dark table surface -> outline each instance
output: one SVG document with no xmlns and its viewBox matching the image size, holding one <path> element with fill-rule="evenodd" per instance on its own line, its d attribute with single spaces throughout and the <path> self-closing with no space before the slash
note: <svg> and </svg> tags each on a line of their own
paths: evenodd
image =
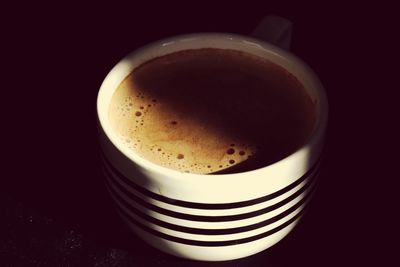
<svg viewBox="0 0 400 267">
<path fill-rule="evenodd" d="M 193 3 L 189 2 L 183 6 L 174 6 L 170 3 L 160 4 L 156 2 L 138 5 L 96 4 L 57 5 L 19 4 L 2 10 L 1 52 L 2 88 L 1 106 L 2 170 L 0 192 L 0 266 L 350 266 L 364 262 L 373 262 L 374 248 L 372 240 L 376 231 L 370 227 L 376 215 L 371 202 L 362 197 L 364 192 L 375 186 L 369 177 L 374 175 L 373 163 L 366 154 L 376 150 L 376 143 L 365 145 L 371 136 L 379 132 L 373 127 L 369 127 L 371 110 L 367 106 L 376 96 L 372 90 L 375 81 L 364 70 L 375 60 L 374 55 L 365 56 L 373 46 L 364 41 L 371 33 L 384 32 L 372 18 L 381 12 L 378 7 L 371 7 L 359 13 L 358 6 L 322 4 L 318 6 L 254 4 L 247 2 L 232 4 Z M 131 233 L 118 217 L 104 188 L 97 150 L 95 102 L 99 86 L 107 73 L 119 60 L 131 51 L 149 42 L 177 34 L 196 32 L 229 32 L 248 35 L 265 14 L 276 14 L 290 19 L 294 24 L 292 51 L 307 62 L 320 77 L 326 89 L 330 105 L 330 119 L 326 145 L 318 189 L 303 220 L 284 240 L 266 251 L 240 260 L 216 263 L 194 262 L 170 256 L 151 248 Z M 360 85 L 364 93 L 360 102 Z"/>
</svg>

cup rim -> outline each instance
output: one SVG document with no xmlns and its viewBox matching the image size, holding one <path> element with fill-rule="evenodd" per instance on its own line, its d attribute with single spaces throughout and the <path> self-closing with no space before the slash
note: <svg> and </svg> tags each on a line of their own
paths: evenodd
<svg viewBox="0 0 400 267">
<path fill-rule="evenodd" d="M 237 34 L 216 32 L 200 32 L 198 33 L 184 34 L 158 40 L 136 49 L 125 56 L 110 70 L 100 86 L 97 97 L 97 117 L 99 125 L 108 139 L 117 149 L 121 153 L 131 161 L 148 171 L 179 180 L 184 179 L 186 181 L 192 179 L 196 180 L 206 178 L 213 179 L 237 178 L 248 177 L 273 168 L 278 165 L 302 155 L 323 136 L 325 131 L 328 117 L 328 103 L 325 90 L 320 80 L 313 70 L 300 58 L 288 51 L 262 40 L 247 36 Z M 273 53 L 285 60 L 295 64 L 303 69 L 314 84 L 319 102 L 319 111 L 315 125 L 306 142 L 296 150 L 281 159 L 266 166 L 256 169 L 238 173 L 218 174 L 205 174 L 187 173 L 161 166 L 142 157 L 127 147 L 122 145 L 114 133 L 111 126 L 108 122 L 108 113 L 101 110 L 108 110 L 111 99 L 104 105 L 104 94 L 105 90 L 113 90 L 114 93 L 117 88 L 107 88 L 105 84 L 116 70 L 136 55 L 142 53 L 151 47 L 164 45 L 185 40 L 194 40 L 200 38 L 217 38 L 226 41 L 240 41 L 244 42 L 250 46 L 255 46 Z"/>
</svg>

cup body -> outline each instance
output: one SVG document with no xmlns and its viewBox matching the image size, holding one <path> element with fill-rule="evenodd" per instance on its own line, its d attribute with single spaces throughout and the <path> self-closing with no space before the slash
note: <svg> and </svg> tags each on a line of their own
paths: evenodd
<svg viewBox="0 0 400 267">
<path fill-rule="evenodd" d="M 163 251 L 176 256 L 197 260 L 216 261 L 236 259 L 251 255 L 266 249 L 278 242 L 290 232 L 302 216 L 315 186 L 320 160 L 327 120 L 327 102 L 325 93 L 320 81 L 311 69 L 302 61 L 292 54 L 268 43 L 245 36 L 217 33 L 200 33 L 174 37 L 156 42 L 135 51 L 122 60 L 112 69 L 103 82 L 98 94 L 97 107 L 100 142 L 107 188 L 121 217 L 136 234 L 151 245 Z M 316 124 L 306 144 L 280 161 L 256 170 L 232 174 L 205 175 L 184 173 L 157 165 L 141 157 L 124 145 L 113 131 L 108 116 L 109 105 L 113 94 L 122 80 L 137 66 L 153 58 L 178 51 L 199 48 L 216 48 L 240 50 L 265 58 L 283 67 L 295 76 L 304 86 L 316 106 Z"/>
</svg>

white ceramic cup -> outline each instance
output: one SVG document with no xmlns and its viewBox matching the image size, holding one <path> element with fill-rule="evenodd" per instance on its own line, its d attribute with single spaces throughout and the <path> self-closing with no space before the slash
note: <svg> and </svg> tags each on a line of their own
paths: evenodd
<svg viewBox="0 0 400 267">
<path fill-rule="evenodd" d="M 327 100 L 323 87 L 314 72 L 302 61 L 292 54 L 272 44 L 249 37 L 231 34 L 213 33 L 200 33 L 174 37 L 156 42 L 134 51 L 118 63 L 106 77 L 99 91 L 97 102 L 100 141 L 106 178 L 106 184 L 121 217 L 136 234 L 152 246 L 173 255 L 196 260 L 215 261 L 236 259 L 257 253 L 275 244 L 290 232 L 301 217 L 315 184 L 327 121 Z M 137 66 L 153 58 L 178 51 L 205 47 L 240 50 L 265 58 L 283 67 L 295 76 L 304 86 L 316 106 L 316 123 L 307 143 L 280 161 L 256 170 L 231 174 L 215 174 L 205 175 L 184 173 L 161 166 L 146 160 L 124 145 L 112 128 L 108 116 L 109 105 L 114 92 L 121 81 Z"/>
</svg>

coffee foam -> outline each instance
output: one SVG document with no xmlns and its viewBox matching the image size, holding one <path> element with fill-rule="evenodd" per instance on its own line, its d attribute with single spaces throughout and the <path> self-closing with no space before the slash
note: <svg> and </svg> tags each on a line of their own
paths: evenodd
<svg viewBox="0 0 400 267">
<path fill-rule="evenodd" d="M 204 174 L 218 172 L 242 163 L 258 153 L 261 147 L 268 148 L 274 153 L 274 145 L 266 144 L 263 140 L 284 137 L 291 137 L 286 133 L 270 134 L 274 129 L 260 122 L 260 118 L 275 124 L 276 117 L 281 116 L 283 121 L 287 119 L 280 109 L 278 104 L 268 99 L 275 96 L 275 91 L 266 95 L 260 94 L 258 77 L 246 77 L 246 64 L 236 66 L 238 70 L 232 71 L 230 65 L 238 63 L 243 55 L 239 52 L 232 52 L 216 49 L 201 49 L 194 52 L 180 52 L 181 56 L 175 57 L 171 54 L 148 62 L 133 71 L 119 86 L 114 94 L 110 105 L 109 116 L 112 127 L 124 144 L 144 158 L 162 166 L 184 172 Z M 257 61 L 268 71 L 273 67 L 262 62 Z M 214 74 L 218 74 L 218 87 L 213 84 Z M 208 70 L 213 63 L 217 66 L 216 71 Z M 248 95 L 255 94 L 254 99 L 249 99 Z M 225 64 L 230 68 L 220 70 Z M 204 56 L 215 56 L 211 60 Z M 296 122 L 291 117 L 290 123 Z M 171 83 L 170 77 L 175 77 Z M 255 88 L 253 93 L 249 88 Z M 277 140 L 279 146 L 282 140 Z M 292 130 L 296 131 L 296 126 Z"/>
<path fill-rule="evenodd" d="M 188 118 L 181 117 L 161 104 L 155 99 L 140 93 L 134 94 L 129 86 L 124 88 L 124 82 L 115 94 L 110 110 L 114 118 L 118 116 L 118 120 L 112 120 L 113 127 L 124 145 L 137 152 L 143 157 L 157 164 L 184 172 L 197 173 L 209 173 L 218 171 L 232 166 L 245 160 L 257 150 L 254 146 L 250 146 L 233 139 L 223 140 L 219 137 L 209 132 L 205 123 L 199 127 L 198 121 L 196 125 Z"/>
</svg>

